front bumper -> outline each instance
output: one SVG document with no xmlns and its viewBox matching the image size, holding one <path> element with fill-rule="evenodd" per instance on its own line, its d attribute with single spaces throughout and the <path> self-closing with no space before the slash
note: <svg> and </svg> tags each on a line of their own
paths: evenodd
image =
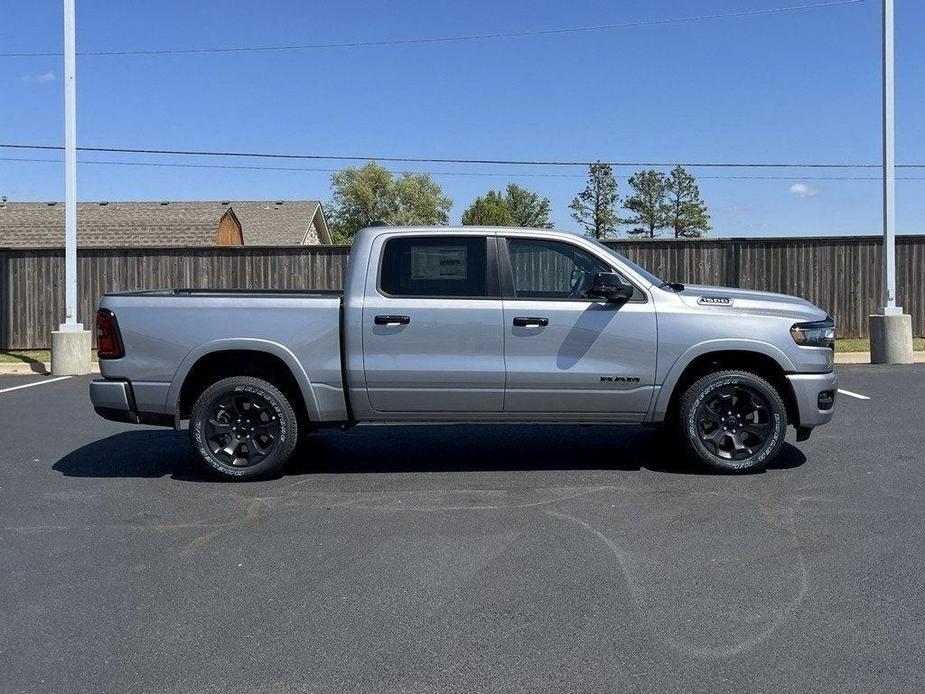
<svg viewBox="0 0 925 694">
<path fill-rule="evenodd" d="M 163 426 L 175 426 L 174 417 L 168 415 L 145 412 L 138 412 L 132 388 L 131 383 L 123 380 L 98 379 L 90 382 L 89 391 L 92 404 L 96 413 L 105 419 L 125 423 L 148 424 Z"/>
<path fill-rule="evenodd" d="M 833 418 L 838 381 L 835 371 L 817 374 L 790 374 L 786 376 L 791 385 L 798 413 L 799 421 L 790 423 L 803 428 L 811 428 L 828 423 Z"/>
</svg>

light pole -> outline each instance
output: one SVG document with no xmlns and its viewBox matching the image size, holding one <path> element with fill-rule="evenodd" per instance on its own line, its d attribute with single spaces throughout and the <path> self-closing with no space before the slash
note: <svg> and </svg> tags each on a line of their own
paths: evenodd
<svg viewBox="0 0 925 694">
<path fill-rule="evenodd" d="M 882 90 L 883 88 L 882 109 L 883 172 L 883 230 L 884 238 L 883 257 L 884 305 L 882 311 L 883 315 L 901 315 L 902 308 L 896 306 L 895 249 L 895 150 L 894 127 L 894 95 L 893 0 L 884 0 L 882 22 L 883 40 Z"/>
<path fill-rule="evenodd" d="M 64 79 L 65 101 L 65 320 L 52 335 L 51 368 L 54 375 L 73 375 L 90 373 L 90 334 L 77 319 L 77 208 L 76 185 L 76 43 L 75 0 L 64 0 Z"/>
<path fill-rule="evenodd" d="M 882 15 L 882 46 L 883 52 L 882 77 L 883 99 L 882 121 L 883 155 L 883 263 L 882 268 L 884 301 L 879 313 L 869 316 L 871 343 L 871 362 L 881 364 L 913 362 L 911 315 L 903 314 L 902 307 L 896 306 L 895 221 L 894 64 L 894 27 L 893 0 L 883 0 Z"/>
<path fill-rule="evenodd" d="M 66 316 L 64 326 L 78 326 L 77 318 L 76 273 L 76 79 L 76 39 L 75 0 L 64 0 L 64 45 L 65 77 L 64 81 L 65 93 L 65 234 L 66 282 Z"/>
</svg>

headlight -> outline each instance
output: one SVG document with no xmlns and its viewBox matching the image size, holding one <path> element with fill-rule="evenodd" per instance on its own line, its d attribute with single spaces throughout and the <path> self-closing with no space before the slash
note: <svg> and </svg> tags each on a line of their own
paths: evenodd
<svg viewBox="0 0 925 694">
<path fill-rule="evenodd" d="M 795 324 L 791 327 L 790 332 L 795 342 L 801 346 L 822 347 L 834 348 L 836 333 L 834 323 L 830 316 L 824 320 L 820 321 L 799 323 Z"/>
</svg>

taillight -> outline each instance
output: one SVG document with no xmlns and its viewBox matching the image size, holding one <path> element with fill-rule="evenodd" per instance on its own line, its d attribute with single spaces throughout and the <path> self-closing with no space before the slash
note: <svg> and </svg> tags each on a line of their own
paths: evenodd
<svg viewBox="0 0 925 694">
<path fill-rule="evenodd" d="M 98 358 L 103 359 L 117 359 L 124 356 L 124 351 L 115 315 L 108 309 L 102 308 L 98 310 L 96 321 L 97 345 Z"/>
</svg>

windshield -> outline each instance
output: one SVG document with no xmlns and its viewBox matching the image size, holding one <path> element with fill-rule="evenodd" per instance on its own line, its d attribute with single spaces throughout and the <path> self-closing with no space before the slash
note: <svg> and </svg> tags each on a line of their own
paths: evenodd
<svg viewBox="0 0 925 694">
<path fill-rule="evenodd" d="M 604 244 L 592 238 L 591 241 L 604 250 L 610 255 L 618 259 L 624 264 L 655 286 L 659 286 L 665 283 L 662 279 L 650 272 Z"/>
</svg>

